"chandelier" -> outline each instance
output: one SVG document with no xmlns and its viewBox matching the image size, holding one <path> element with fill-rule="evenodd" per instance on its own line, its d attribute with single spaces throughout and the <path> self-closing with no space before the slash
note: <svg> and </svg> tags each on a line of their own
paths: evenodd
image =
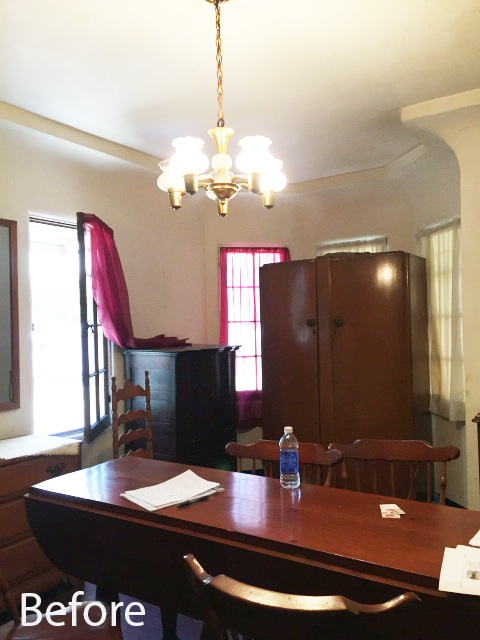
<svg viewBox="0 0 480 640">
<path fill-rule="evenodd" d="M 227 153 L 227 148 L 230 137 L 234 134 L 234 130 L 225 126 L 223 107 L 223 84 L 220 21 L 220 4 L 229 0 L 206 0 L 215 5 L 216 29 L 217 93 L 218 107 L 217 126 L 208 131 L 215 142 L 217 150 L 210 163 L 208 159 L 202 152 L 204 141 L 200 138 L 188 137 L 176 138 L 171 145 L 176 149 L 172 157 L 159 163 L 162 172 L 157 181 L 158 188 L 168 193 L 172 209 L 178 210 L 182 205 L 182 199 L 185 194 L 193 195 L 202 187 L 209 198 L 216 201 L 218 214 L 222 217 L 227 216 L 229 202 L 243 188 L 262 197 L 264 207 L 270 210 L 274 205 L 274 194 L 286 186 L 286 178 L 281 172 L 283 163 L 271 155 L 268 148 L 272 140 L 262 136 L 249 136 L 239 140 L 239 146 L 243 149 L 236 160 L 237 169 L 242 173 L 236 175 L 231 171 L 232 159 Z M 209 163 L 214 171 L 203 173 L 209 169 Z"/>
</svg>

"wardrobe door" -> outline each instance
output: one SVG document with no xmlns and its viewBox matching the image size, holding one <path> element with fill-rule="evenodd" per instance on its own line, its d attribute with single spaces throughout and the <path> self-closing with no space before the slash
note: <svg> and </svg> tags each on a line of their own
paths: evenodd
<svg viewBox="0 0 480 640">
<path fill-rule="evenodd" d="M 406 285 L 405 253 L 400 252 L 377 254 L 356 254 L 331 257 L 331 303 L 335 436 L 336 442 L 350 442 L 357 438 L 411 438 L 413 434 L 411 365 L 410 322 Z"/>
<path fill-rule="evenodd" d="M 316 270 L 314 259 L 285 263 L 264 265 L 260 270 L 260 295 L 262 338 L 262 364 L 263 374 L 262 419 L 264 439 L 279 439 L 286 425 L 293 426 L 295 435 L 302 441 L 320 441 L 319 424 L 317 350 Z"/>
</svg>

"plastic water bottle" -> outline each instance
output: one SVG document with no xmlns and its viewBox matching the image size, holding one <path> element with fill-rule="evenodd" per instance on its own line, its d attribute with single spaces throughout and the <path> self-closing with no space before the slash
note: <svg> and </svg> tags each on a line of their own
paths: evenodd
<svg viewBox="0 0 480 640">
<path fill-rule="evenodd" d="M 279 442 L 280 454 L 280 483 L 283 488 L 290 489 L 295 489 L 299 487 L 300 483 L 300 479 L 298 453 L 299 442 L 293 434 L 293 428 L 290 426 L 285 426 L 283 435 Z"/>
</svg>

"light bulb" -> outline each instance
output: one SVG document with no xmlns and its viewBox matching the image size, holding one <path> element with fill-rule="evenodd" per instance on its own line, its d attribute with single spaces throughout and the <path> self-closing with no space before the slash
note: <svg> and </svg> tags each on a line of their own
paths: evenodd
<svg viewBox="0 0 480 640">
<path fill-rule="evenodd" d="M 286 177 L 280 172 L 284 162 L 274 158 L 271 164 L 260 176 L 260 188 L 261 192 L 270 191 L 277 192 L 283 189 L 286 185 Z"/>
<path fill-rule="evenodd" d="M 162 169 L 162 173 L 157 180 L 157 186 L 162 190 L 167 192 L 172 189 L 181 192 L 185 191 L 185 186 L 183 176 L 172 169 L 169 160 L 165 160 L 159 163 L 159 167 Z"/>
<path fill-rule="evenodd" d="M 201 151 L 204 144 L 203 140 L 199 138 L 189 137 L 178 138 L 173 141 L 172 145 L 176 150 L 170 161 L 170 167 L 183 176 L 188 175 L 199 175 L 207 169 L 209 163 L 208 159 Z"/>
<path fill-rule="evenodd" d="M 248 136 L 239 141 L 239 145 L 243 150 L 237 158 L 236 163 L 239 170 L 243 173 L 249 175 L 249 174 L 260 173 L 268 168 L 273 159 L 271 155 L 268 151 L 268 148 L 271 143 L 270 139 L 263 136 Z"/>
</svg>

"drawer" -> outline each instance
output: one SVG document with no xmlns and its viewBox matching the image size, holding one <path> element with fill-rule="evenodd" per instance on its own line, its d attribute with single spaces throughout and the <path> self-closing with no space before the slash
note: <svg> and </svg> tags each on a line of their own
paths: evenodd
<svg viewBox="0 0 480 640">
<path fill-rule="evenodd" d="M 78 468 L 78 456 L 72 455 L 53 455 L 51 456 L 40 456 L 1 466 L 0 469 L 0 503 L 5 502 L 24 495 L 30 486 L 59 475 L 73 471 Z"/>
<path fill-rule="evenodd" d="M 19 542 L 0 548 L 0 563 L 6 575 L 8 580 L 12 586 L 18 582 L 51 569 L 51 564 L 41 549 L 35 538 L 31 537 Z"/>
<path fill-rule="evenodd" d="M 31 535 L 31 533 L 26 514 L 25 506 L 23 497 L 8 503 L 0 504 L 0 547 Z"/>
</svg>

